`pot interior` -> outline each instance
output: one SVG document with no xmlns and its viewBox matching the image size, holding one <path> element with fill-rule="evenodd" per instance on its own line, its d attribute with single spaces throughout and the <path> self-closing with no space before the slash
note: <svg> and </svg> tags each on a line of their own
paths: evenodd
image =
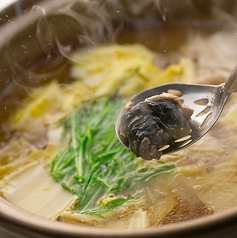
<svg viewBox="0 0 237 238">
<path fill-rule="evenodd" d="M 8 123 L 16 109 L 24 105 L 26 98 L 31 97 L 33 90 L 37 88 L 42 89 L 57 79 L 58 83 L 71 86 L 76 79 L 70 71 L 74 63 L 73 53 L 79 51 L 92 51 L 97 48 L 106 45 L 129 45 L 140 44 L 159 55 L 158 59 L 160 68 L 164 68 L 173 63 L 177 63 L 181 57 L 190 57 L 194 63 L 199 62 L 198 54 L 203 53 L 206 61 L 218 62 L 210 70 L 205 68 L 197 69 L 197 75 L 204 78 L 193 82 L 199 83 L 212 83 L 213 78 L 208 77 L 214 73 L 215 67 L 219 67 L 217 71 L 218 76 L 213 82 L 217 84 L 225 81 L 229 73 L 235 65 L 235 54 L 229 49 L 223 58 L 230 56 L 230 60 L 223 65 L 224 59 L 220 60 L 213 52 L 208 55 L 197 46 L 197 56 L 194 48 L 188 52 L 185 47 L 198 38 L 207 39 L 224 31 L 223 41 L 231 37 L 236 38 L 236 12 L 235 1 L 186 1 L 181 4 L 173 1 L 141 1 L 111 1 L 107 0 L 95 1 L 64 0 L 58 1 L 25 1 L 21 0 L 1 11 L 0 34 L 2 38 L 0 42 L 0 128 L 1 134 L 0 141 L 2 149 L 11 141 L 18 136 L 17 131 L 13 128 L 9 128 Z M 195 231 L 195 221 L 174 224 L 169 224 L 169 216 L 163 222 L 164 227 L 154 227 L 141 232 L 140 235 L 155 235 L 160 233 L 163 237 L 181 229 L 186 230 L 188 235 L 191 228 Z M 222 220 L 221 215 L 212 215 L 196 220 L 197 228 L 203 227 L 203 232 L 207 233 L 205 225 L 205 218 L 209 221 L 211 227 Z M 64 226 L 60 232 L 67 232 L 68 238 L 80 233 L 77 227 L 70 232 L 71 227 Z M 21 220 L 18 216 L 20 212 L 16 207 L 16 216 L 12 221 L 17 224 Z M 124 231 L 115 228 L 115 235 L 120 236 L 126 236 Z M 231 212 L 222 217 L 231 219 L 235 217 L 237 213 Z M 32 216 L 24 218 L 24 225 L 17 225 L 18 227 L 25 226 Z M 9 206 L 9 210 L 14 209 L 7 202 L 3 202 L 4 210 Z M 135 230 L 128 233 L 130 237 L 139 235 Z M 95 231 L 87 231 L 94 237 L 98 232 L 95 227 Z M 8 214 L 3 214 L 3 218 L 9 222 Z M 53 231 L 52 225 L 49 221 L 49 233 Z M 81 232 L 82 237 L 87 230 L 82 228 Z M 106 232 L 102 234 L 109 237 L 111 231 Z M 209 174 L 214 167 L 207 167 Z M 223 43 L 223 47 L 232 47 Z M 216 38 L 212 38 L 214 45 Z M 45 226 L 46 220 L 41 223 Z M 231 210 L 237 210 L 231 206 Z M 35 222 L 33 228 L 37 227 Z M 234 149 L 229 153 L 234 153 Z M 210 156 L 209 152 L 205 153 Z"/>
</svg>

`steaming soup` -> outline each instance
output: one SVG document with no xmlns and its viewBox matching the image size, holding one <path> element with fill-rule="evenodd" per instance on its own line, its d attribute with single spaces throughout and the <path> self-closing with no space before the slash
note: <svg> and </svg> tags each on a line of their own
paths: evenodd
<svg viewBox="0 0 237 238">
<path fill-rule="evenodd" d="M 236 136 L 237 96 L 232 95 L 220 119 L 213 129 L 201 140 L 192 146 L 180 152 L 162 156 L 160 160 L 145 161 L 135 156 L 123 147 L 117 139 L 115 132 L 115 121 L 122 106 L 135 94 L 147 88 L 170 82 L 203 83 L 220 83 L 225 81 L 236 61 L 236 55 L 232 47 L 227 48 L 223 47 L 223 41 L 227 46 L 235 45 L 236 39 L 231 32 L 216 32 L 208 36 L 194 35 L 186 41 L 182 42 L 179 50 L 169 49 L 165 52 L 139 43 L 123 44 L 128 39 L 120 38 L 118 44 L 106 44 L 77 51 L 69 56 L 71 63 L 68 69 L 71 83 L 65 84 L 55 78 L 45 86 L 30 91 L 29 96 L 22 101 L 21 105 L 12 112 L 10 120 L 6 123 L 6 127 L 14 136 L 1 147 L 0 160 L 0 194 L 7 200 L 25 210 L 51 220 L 101 227 L 119 227 L 123 229 L 139 229 L 176 223 L 210 215 L 236 206 L 237 155 Z"/>
</svg>

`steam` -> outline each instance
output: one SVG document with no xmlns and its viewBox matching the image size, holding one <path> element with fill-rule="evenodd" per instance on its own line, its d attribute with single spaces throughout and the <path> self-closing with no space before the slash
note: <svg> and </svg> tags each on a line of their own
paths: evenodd
<svg viewBox="0 0 237 238">
<path fill-rule="evenodd" d="M 154 0 L 142 1 L 144 0 L 130 1 L 124 1 L 126 0 L 116 1 L 103 0 L 99 1 L 71 1 L 66 5 L 50 15 L 45 14 L 44 9 L 37 9 L 42 11 L 42 16 L 38 21 L 36 35 L 42 49 L 49 57 L 53 54 L 57 53 L 58 57 L 62 56 L 72 62 L 71 54 L 76 50 L 80 48 L 92 49 L 97 46 L 103 44 L 112 44 L 116 42 L 119 34 L 123 31 L 124 27 L 127 26 L 139 29 L 140 31 L 149 24 L 154 25 L 160 25 L 167 17 L 167 1 Z M 62 25 L 59 28 L 58 25 Z M 68 28 L 65 32 L 63 31 Z"/>
<path fill-rule="evenodd" d="M 105 10 L 104 5 L 101 5 L 97 2 L 88 3 L 75 1 L 70 3 L 62 8 L 57 10 L 52 16 L 42 15 L 37 24 L 37 38 L 43 50 L 48 57 L 55 54 L 59 57 L 63 56 L 71 61 L 71 53 L 78 48 L 92 48 L 99 44 L 108 42 L 109 43 L 115 42 L 115 38 L 119 28 L 115 30 L 112 25 L 111 18 Z"/>
<path fill-rule="evenodd" d="M 102 0 L 98 1 L 70 1 L 62 7 L 49 14 L 45 13 L 45 9 L 35 6 L 31 9 L 35 11 L 41 11 L 41 16 L 37 23 L 36 36 L 43 51 L 48 58 L 48 62 L 52 57 L 58 61 L 64 58 L 72 61 L 72 53 L 79 49 L 87 49 L 91 50 L 95 47 L 102 44 L 112 44 L 116 42 L 119 35 L 125 27 L 131 27 L 138 30 L 141 34 L 144 29 L 151 27 L 159 27 L 168 22 L 177 22 L 184 25 L 191 24 L 198 26 L 201 24 L 199 18 L 204 18 L 213 15 L 211 19 L 206 21 L 206 24 L 213 24 L 216 20 L 218 25 L 223 19 L 227 24 L 233 25 L 233 18 L 230 14 L 220 10 L 219 6 L 222 6 L 221 1 L 217 1 L 216 7 L 209 0 L 202 4 L 197 1 L 187 1 L 183 4 L 170 0 L 145 0 L 128 1 L 124 0 L 116 1 Z"/>
<path fill-rule="evenodd" d="M 220 25 L 224 28 L 231 28 L 232 33 L 237 28 L 235 18 L 228 12 L 221 9 L 225 7 L 225 1 L 217 0 L 213 3 L 212 0 L 202 2 L 193 0 L 184 1 L 181 5 L 179 1 L 167 0 L 129 0 L 93 0 L 89 1 L 83 0 L 73 0 L 61 1 L 66 3 L 56 10 L 48 10 L 47 5 L 34 5 L 28 14 L 37 16 L 36 20 L 28 23 L 28 27 L 35 27 L 33 32 L 23 34 L 21 41 L 17 42 L 9 35 L 10 40 L 6 48 L 5 55 L 9 65 L 9 69 L 12 73 L 10 82 L 0 97 L 4 97 L 10 93 L 13 87 L 23 91 L 28 95 L 30 88 L 44 84 L 48 80 L 55 78 L 64 72 L 73 60 L 71 55 L 78 50 L 92 50 L 99 45 L 110 44 L 116 43 L 120 35 L 123 34 L 124 29 L 132 29 L 134 33 L 133 41 L 137 35 L 137 41 L 147 45 L 147 42 L 156 46 L 162 43 L 166 38 L 164 31 L 157 35 L 157 39 L 151 39 L 145 37 L 143 33 L 146 29 L 155 30 L 165 25 L 190 25 L 201 28 L 204 21 L 204 28 L 213 24 Z M 40 57 L 43 59 L 40 64 L 41 70 L 36 69 L 35 63 Z M 188 41 L 198 42 L 198 36 L 190 35 Z M 236 45 L 231 41 L 228 45 L 228 49 Z M 209 47 L 207 47 L 206 57 L 210 52 Z M 228 53 L 228 57 L 230 52 L 229 50 L 223 51 L 223 54 Z M 236 35 L 232 35 L 232 39 L 236 39 Z M 53 1 L 48 1 L 48 5 L 53 3 Z M 17 25 L 17 20 L 12 22 Z M 131 34 L 128 30 L 126 34 Z M 222 55 L 223 60 L 226 55 Z"/>
</svg>

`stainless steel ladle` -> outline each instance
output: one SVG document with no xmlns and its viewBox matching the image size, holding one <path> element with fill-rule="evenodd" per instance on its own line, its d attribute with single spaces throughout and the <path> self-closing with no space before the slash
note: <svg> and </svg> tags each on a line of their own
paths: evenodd
<svg viewBox="0 0 237 238">
<path fill-rule="evenodd" d="M 212 127 L 215 124 L 221 113 L 227 100 L 231 94 L 237 91 L 237 66 L 236 66 L 226 82 L 219 85 L 210 85 L 188 84 L 175 83 L 163 85 L 146 90 L 133 97 L 130 101 L 135 103 L 134 105 L 140 102 L 145 100 L 146 98 L 166 92 L 170 93 L 174 92 L 178 95 L 180 100 L 187 106 L 194 110 L 193 114 L 189 121 L 190 126 L 192 130 L 190 136 L 185 137 L 175 141 L 170 144 L 169 147 L 162 150 L 162 154 L 172 153 L 185 148 L 191 145 L 197 141 L 205 135 Z M 121 117 L 126 111 L 125 106 L 121 111 L 117 119 L 116 124 L 116 130 L 117 136 L 123 145 L 129 148 L 127 141 L 121 136 L 119 130 L 121 122 Z"/>
</svg>

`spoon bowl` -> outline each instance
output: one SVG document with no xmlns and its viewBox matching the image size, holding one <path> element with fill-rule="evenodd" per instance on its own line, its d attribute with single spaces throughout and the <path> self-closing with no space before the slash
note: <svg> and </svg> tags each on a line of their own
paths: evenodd
<svg viewBox="0 0 237 238">
<path fill-rule="evenodd" d="M 151 88 L 140 93 L 134 96 L 130 101 L 134 103 L 134 105 L 152 96 L 160 94 L 164 92 L 173 94 L 179 97 L 180 102 L 192 109 L 193 109 L 193 113 L 191 117 L 188 122 L 191 129 L 192 130 L 190 135 L 179 139 L 172 142 L 167 146 L 162 149 L 162 154 L 172 153 L 185 148 L 191 145 L 196 142 L 204 136 L 212 127 L 218 119 L 222 111 L 227 100 L 231 94 L 237 91 L 237 66 L 236 66 L 226 82 L 219 85 L 186 84 L 178 83 L 174 83 L 162 85 L 157 87 Z M 126 111 L 125 106 L 121 111 L 117 119 L 116 124 L 116 133 L 118 138 L 123 145 L 129 149 L 129 144 L 125 137 L 120 134 L 121 119 Z"/>
</svg>

